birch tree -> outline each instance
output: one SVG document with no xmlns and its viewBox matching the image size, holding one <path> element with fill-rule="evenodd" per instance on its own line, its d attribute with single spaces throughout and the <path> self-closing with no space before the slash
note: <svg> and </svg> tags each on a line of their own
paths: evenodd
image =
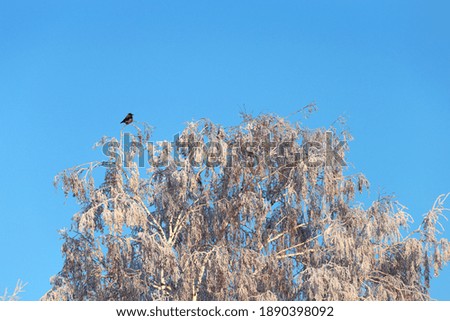
<svg viewBox="0 0 450 321">
<path fill-rule="evenodd" d="M 151 143 L 152 132 L 146 124 L 125 126 L 119 138 L 105 137 L 95 145 L 106 153 L 105 159 L 67 169 L 56 176 L 55 184 L 62 187 L 66 197 L 75 197 L 81 210 L 73 215 L 71 228 L 61 231 L 64 264 L 61 271 L 51 279 L 51 289 L 43 296 L 45 300 L 429 300 L 430 279 L 438 274 L 450 257 L 449 240 L 439 237 L 446 195 L 441 195 L 416 229 L 411 228 L 413 221 L 406 208 L 390 196 L 380 196 L 366 207 L 357 201 L 358 195 L 368 191 L 370 182 L 361 174 L 345 174 L 348 169 L 345 162 L 350 134 L 333 128 L 308 129 L 303 125 L 275 115 L 265 114 L 255 117 L 244 114 L 241 123 L 235 127 L 225 128 L 208 120 L 187 123 L 183 131 L 171 142 Z"/>
<path fill-rule="evenodd" d="M 20 294 L 24 292 L 25 292 L 24 289 L 26 287 L 27 283 L 25 283 L 21 280 L 19 279 L 17 282 L 15 287 L 12 293 L 8 293 L 8 289 L 5 289 L 3 295 L 0 295 L 0 301 L 18 301 L 20 298 Z"/>
</svg>

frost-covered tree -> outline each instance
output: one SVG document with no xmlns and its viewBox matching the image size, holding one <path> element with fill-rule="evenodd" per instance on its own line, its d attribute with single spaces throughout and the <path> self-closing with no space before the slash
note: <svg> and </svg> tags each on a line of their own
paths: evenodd
<svg viewBox="0 0 450 321">
<path fill-rule="evenodd" d="M 11 294 L 9 292 L 8 294 L 8 289 L 6 289 L 4 290 L 4 294 L 0 296 L 0 301 L 16 301 L 20 299 L 20 293 L 24 292 L 24 288 L 26 287 L 27 283 L 25 283 L 21 280 L 19 279 L 16 284 L 15 288 Z"/>
<path fill-rule="evenodd" d="M 438 220 L 443 213 L 446 196 L 440 196 L 416 230 L 407 230 L 412 221 L 405 208 L 390 197 L 380 197 L 365 209 L 354 197 L 369 188 L 368 180 L 362 174 L 346 175 L 345 155 L 350 134 L 333 129 L 308 129 L 299 123 L 290 123 L 287 119 L 266 114 L 255 117 L 245 114 L 240 126 L 225 128 L 208 120 L 189 123 L 173 142 L 151 143 L 151 132 L 146 125 L 128 125 L 118 138 L 104 138 L 98 143 L 107 155 L 107 159 L 68 169 L 57 175 L 56 182 L 61 184 L 66 196 L 74 196 L 80 205 L 80 211 L 74 215 L 71 228 L 62 231 L 64 264 L 62 270 L 51 279 L 52 289 L 44 295 L 43 300 L 429 300 L 430 277 L 436 276 L 450 257 L 449 243 L 447 239 L 437 237 L 440 227 Z"/>
</svg>

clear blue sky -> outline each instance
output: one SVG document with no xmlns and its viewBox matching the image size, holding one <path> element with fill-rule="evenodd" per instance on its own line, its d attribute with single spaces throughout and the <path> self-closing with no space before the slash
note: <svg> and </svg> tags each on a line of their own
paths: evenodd
<svg viewBox="0 0 450 321">
<path fill-rule="evenodd" d="M 286 115 L 315 100 L 320 109 L 307 123 L 311 127 L 328 126 L 341 115 L 346 115 L 349 129 L 356 139 L 350 144 L 349 160 L 357 171 L 364 172 L 372 184 L 371 198 L 379 193 L 394 193 L 418 222 L 439 194 L 450 192 L 450 128 L 450 36 L 450 2 L 429 0 L 303 1 L 149 1 L 23 1 L 17 0 L 0 2 L 0 107 L 2 111 L 0 173 L 0 290 L 13 287 L 18 278 L 29 283 L 23 296 L 25 300 L 36 300 L 49 289 L 49 278 L 60 270 L 62 262 L 58 229 L 69 226 L 71 216 L 77 209 L 72 201 L 65 202 L 62 192 L 53 189 L 52 180 L 57 172 L 74 165 L 102 158 L 100 151 L 90 149 L 94 142 L 104 135 L 117 136 L 121 127 L 118 122 L 129 112 L 133 112 L 137 120 L 146 121 L 156 127 L 156 138 L 170 138 L 181 129 L 185 121 L 206 117 L 226 125 L 237 124 L 242 109 L 255 113 L 270 112 Z M 450 268 L 446 267 L 440 278 L 433 281 L 431 295 L 437 299 L 450 300 Z M 450 237 L 450 223 L 444 235 Z"/>
</svg>

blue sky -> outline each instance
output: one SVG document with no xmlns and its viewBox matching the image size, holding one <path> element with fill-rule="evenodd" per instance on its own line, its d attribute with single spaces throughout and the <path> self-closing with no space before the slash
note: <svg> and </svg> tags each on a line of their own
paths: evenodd
<svg viewBox="0 0 450 321">
<path fill-rule="evenodd" d="M 372 182 L 371 196 L 394 193 L 400 202 L 407 206 L 418 224 L 439 194 L 450 192 L 449 146 L 450 128 L 450 26 L 448 1 L 371 1 L 195 1 L 25 1 L 18 0 L 0 2 L 0 105 L 3 121 L 1 126 L 0 189 L 0 289 L 13 288 L 18 277 L 28 283 L 22 299 L 35 301 L 49 289 L 49 278 L 60 270 L 62 262 L 58 229 L 69 226 L 71 215 L 78 210 L 72 200 L 65 201 L 63 194 L 52 186 L 53 176 L 67 167 L 102 158 L 100 151 L 90 148 L 103 135 L 118 136 L 121 128 L 119 123 L 128 112 L 134 112 L 136 120 L 145 121 L 155 126 L 155 139 L 171 139 L 186 121 L 207 117 L 226 126 L 239 123 L 239 112 L 245 110 L 252 113 L 271 112 L 286 115 L 313 101 L 320 109 L 306 124 L 311 127 L 330 126 L 341 114 L 347 118 L 347 126 L 355 138 L 350 144 L 349 162 Z M 450 268 L 446 267 L 440 278 L 432 281 L 432 298 L 450 301 Z M 450 237 L 450 222 L 444 222 L 447 229 L 443 236 Z"/>
</svg>

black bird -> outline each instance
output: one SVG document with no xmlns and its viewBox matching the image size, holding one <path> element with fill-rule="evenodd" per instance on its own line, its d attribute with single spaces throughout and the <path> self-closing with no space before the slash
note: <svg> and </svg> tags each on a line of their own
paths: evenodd
<svg viewBox="0 0 450 321">
<path fill-rule="evenodd" d="M 125 123 L 127 125 L 133 122 L 133 115 L 132 113 L 128 113 L 126 117 L 123 119 L 121 123 Z"/>
</svg>

